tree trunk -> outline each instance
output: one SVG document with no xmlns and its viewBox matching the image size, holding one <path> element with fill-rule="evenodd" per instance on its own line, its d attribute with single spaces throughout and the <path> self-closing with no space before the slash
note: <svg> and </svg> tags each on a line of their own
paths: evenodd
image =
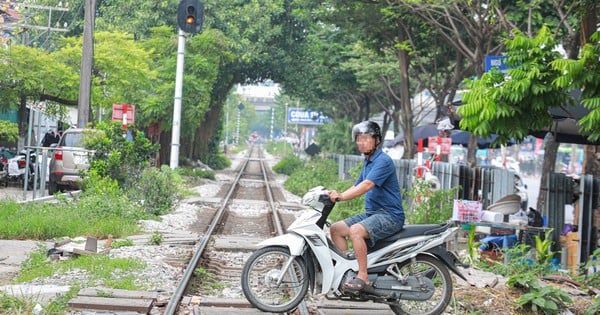
<svg viewBox="0 0 600 315">
<path fill-rule="evenodd" d="M 165 130 L 167 131 L 162 131 L 160 134 L 159 141 L 160 145 L 159 154 L 159 160 L 157 161 L 157 165 L 170 165 L 171 142 L 172 138 L 172 134 L 171 130 Z"/>
<path fill-rule="evenodd" d="M 402 113 L 400 119 L 404 128 L 404 149 L 403 158 L 407 158 L 412 159 L 415 155 L 416 151 L 416 147 L 413 141 L 413 115 L 412 104 L 410 98 L 410 82 L 409 77 L 410 57 L 407 50 L 398 50 L 397 55 L 401 80 L 400 95 L 400 101 L 399 108 L 394 109 Z M 399 23 L 398 28 L 398 33 L 397 42 L 402 43 L 408 39 L 408 35 L 404 26 Z"/>
<path fill-rule="evenodd" d="M 205 113 L 203 124 L 196 129 L 195 142 L 193 147 L 192 158 L 196 159 L 197 158 L 203 160 L 211 153 L 216 153 L 210 143 L 216 141 L 215 136 L 215 131 L 220 130 L 219 124 L 222 123 L 220 119 L 222 108 L 222 104 L 218 106 L 211 106 L 211 109 Z"/>
<path fill-rule="evenodd" d="M 585 0 L 582 4 L 582 10 L 583 16 L 581 24 L 581 39 L 582 45 L 589 42 L 590 37 L 597 29 L 597 5 L 595 0 Z M 582 170 L 585 174 L 593 175 L 595 177 L 600 177 L 600 163 L 599 158 L 600 146 L 585 145 L 584 148 L 584 160 Z"/>
<path fill-rule="evenodd" d="M 554 136 L 550 133 L 547 133 L 545 139 L 544 153 L 544 157 L 542 169 L 542 175 L 540 181 L 540 188 L 538 196 L 537 206 L 537 210 L 542 211 L 544 210 L 545 202 L 546 204 L 547 184 L 548 178 L 550 173 L 554 173 L 555 163 L 559 144 L 555 140 Z M 547 215 L 547 212 L 542 214 Z"/>
</svg>

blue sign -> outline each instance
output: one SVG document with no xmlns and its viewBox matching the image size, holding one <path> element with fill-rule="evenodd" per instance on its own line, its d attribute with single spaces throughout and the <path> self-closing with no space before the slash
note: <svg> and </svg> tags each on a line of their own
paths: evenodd
<svg viewBox="0 0 600 315">
<path fill-rule="evenodd" d="M 507 62 L 507 56 L 486 55 L 485 58 L 485 72 L 489 71 L 493 68 L 497 68 L 500 72 L 505 73 L 506 73 L 508 69 Z"/>
<path fill-rule="evenodd" d="M 320 112 L 308 110 L 304 110 L 299 108 L 289 108 L 288 110 L 287 117 L 288 123 L 306 125 L 320 125 L 331 120 L 330 118 L 321 114 Z"/>
</svg>

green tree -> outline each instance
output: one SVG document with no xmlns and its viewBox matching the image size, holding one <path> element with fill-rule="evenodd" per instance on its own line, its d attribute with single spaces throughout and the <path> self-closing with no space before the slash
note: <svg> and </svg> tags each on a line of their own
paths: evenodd
<svg viewBox="0 0 600 315">
<path fill-rule="evenodd" d="M 17 140 L 19 135 L 18 132 L 18 125 L 14 123 L 7 121 L 0 120 L 0 141 L 4 142 L 5 141 L 9 142 Z"/>
<path fill-rule="evenodd" d="M 530 130 L 540 130 L 552 125 L 552 118 L 547 110 L 552 107 L 561 106 L 567 102 L 567 90 L 555 88 L 552 84 L 564 73 L 551 67 L 550 62 L 563 58 L 555 49 L 556 40 L 547 27 L 543 27 L 533 39 L 518 31 L 513 32 L 514 38 L 505 40 L 509 69 L 506 76 L 497 71 L 486 72 L 480 79 L 468 81 L 469 90 L 463 97 L 464 105 L 460 107 L 458 111 L 462 118 L 460 122 L 461 129 L 467 130 L 479 137 L 489 137 L 494 131 L 499 137 L 498 141 L 503 143 L 512 138 L 518 141 L 528 135 Z M 547 165 L 551 159 L 545 156 L 544 171 L 540 182 L 544 183 L 547 174 L 553 170 Z M 538 199 L 538 209 L 542 208 L 545 199 L 542 197 Z M 551 149 L 545 152 L 550 153 Z"/>
</svg>

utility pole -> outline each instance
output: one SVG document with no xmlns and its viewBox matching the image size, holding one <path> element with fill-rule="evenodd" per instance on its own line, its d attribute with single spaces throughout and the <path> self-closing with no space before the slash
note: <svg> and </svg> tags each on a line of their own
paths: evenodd
<svg viewBox="0 0 600 315">
<path fill-rule="evenodd" d="M 182 99 L 183 77 L 184 63 L 185 41 L 185 34 L 183 30 L 179 28 L 178 35 L 178 50 L 177 54 L 176 77 L 175 85 L 174 108 L 173 120 L 172 137 L 170 159 L 170 168 L 173 169 L 177 168 L 179 164 L 180 133 L 181 117 L 181 105 Z"/>
<path fill-rule="evenodd" d="M 21 3 L 17 5 L 29 9 L 45 10 L 48 11 L 48 21 L 46 26 L 43 26 L 28 24 L 27 17 L 31 17 L 28 9 L 25 15 L 26 18 L 13 25 L 8 24 L 7 27 L 17 26 L 27 30 L 35 29 L 37 30 L 46 31 L 46 43 L 48 43 L 50 36 L 51 32 L 67 32 L 69 29 L 59 27 L 57 20 L 56 24 L 57 28 L 52 26 L 52 11 L 61 11 L 65 12 L 70 10 L 65 6 L 60 6 L 56 7 L 50 6 L 37 5 L 25 3 Z M 31 44 L 28 40 L 22 43 L 29 46 Z M 65 25 L 66 28 L 66 22 Z"/>
<path fill-rule="evenodd" d="M 84 129 L 89 121 L 91 96 L 91 73 L 93 61 L 94 50 L 93 48 L 94 42 L 93 38 L 95 22 L 95 16 L 96 0 L 85 0 L 84 23 L 83 43 L 80 76 L 80 85 L 78 101 L 78 113 L 77 126 Z"/>
<path fill-rule="evenodd" d="M 274 135 L 274 127 L 275 111 L 274 107 L 271 107 L 271 118 L 270 135 L 270 140 L 273 141 Z"/>
</svg>

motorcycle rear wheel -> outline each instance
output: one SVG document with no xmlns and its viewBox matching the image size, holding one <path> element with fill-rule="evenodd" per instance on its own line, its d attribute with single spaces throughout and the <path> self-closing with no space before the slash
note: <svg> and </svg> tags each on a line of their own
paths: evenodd
<svg viewBox="0 0 600 315">
<path fill-rule="evenodd" d="M 244 294 L 250 303 L 255 307 L 265 312 L 282 313 L 291 311 L 303 300 L 308 290 L 309 282 L 307 271 L 304 261 L 299 257 L 295 258 L 286 272 L 282 276 L 282 269 L 291 256 L 289 250 L 286 248 L 275 246 L 260 248 L 249 257 L 244 266 L 241 279 L 242 289 Z M 281 279 L 281 283 L 277 285 L 278 279 Z"/>
<path fill-rule="evenodd" d="M 432 280 L 435 286 L 435 291 L 430 299 L 423 301 L 416 301 L 402 300 L 397 304 L 390 304 L 390 307 L 394 314 L 411 315 L 435 315 L 442 314 L 448 305 L 452 296 L 453 286 L 452 279 L 447 267 L 439 260 L 431 256 L 421 255 L 416 258 L 416 261 L 407 261 L 399 267 L 403 275 L 411 275 L 417 277 L 426 277 Z"/>
</svg>

